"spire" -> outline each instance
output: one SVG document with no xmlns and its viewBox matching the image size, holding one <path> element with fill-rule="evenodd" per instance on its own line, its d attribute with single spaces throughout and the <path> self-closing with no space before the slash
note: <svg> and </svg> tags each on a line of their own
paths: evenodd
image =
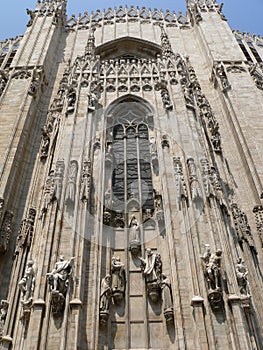
<svg viewBox="0 0 263 350">
<path fill-rule="evenodd" d="M 86 47 L 85 48 L 85 55 L 89 58 L 91 58 L 95 56 L 95 38 L 94 33 L 96 29 L 97 28 L 93 27 L 90 32 L 89 35 Z"/>
<path fill-rule="evenodd" d="M 164 29 L 163 24 L 159 24 L 159 25 L 161 29 L 161 39 L 162 55 L 165 59 L 166 58 L 170 57 L 174 55 L 170 41 L 168 36 Z"/>
</svg>

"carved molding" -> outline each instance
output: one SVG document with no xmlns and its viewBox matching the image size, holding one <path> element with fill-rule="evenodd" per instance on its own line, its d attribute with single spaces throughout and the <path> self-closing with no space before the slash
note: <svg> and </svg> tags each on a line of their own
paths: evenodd
<svg viewBox="0 0 263 350">
<path fill-rule="evenodd" d="M 22 220 L 18 234 L 17 239 L 15 254 L 19 254 L 20 250 L 24 249 L 31 246 L 32 239 L 33 235 L 35 220 L 36 214 L 36 210 L 32 208 L 29 209 L 29 210 L 26 218 Z"/>
</svg>

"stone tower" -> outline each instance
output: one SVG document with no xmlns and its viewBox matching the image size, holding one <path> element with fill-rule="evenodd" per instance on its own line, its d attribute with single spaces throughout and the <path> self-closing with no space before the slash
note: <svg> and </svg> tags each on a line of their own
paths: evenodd
<svg viewBox="0 0 263 350">
<path fill-rule="evenodd" d="M 66 18 L 66 0 L 38 0 L 34 10 L 28 10 L 29 21 L 24 35 L 1 43 L 0 70 L 0 321 L 0 348 L 20 350 L 147 350 L 207 350 L 254 350 L 263 348 L 262 326 L 263 322 L 263 253 L 263 188 L 262 123 L 263 105 L 263 37 L 230 30 L 220 4 L 213 0 L 187 0 L 187 14 L 133 7 L 120 7 Z"/>
</svg>

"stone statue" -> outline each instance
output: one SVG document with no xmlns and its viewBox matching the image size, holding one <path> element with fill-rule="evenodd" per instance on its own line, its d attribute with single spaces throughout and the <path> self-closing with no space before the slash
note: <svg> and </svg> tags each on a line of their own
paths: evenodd
<svg viewBox="0 0 263 350">
<path fill-rule="evenodd" d="M 223 303 L 223 299 L 220 280 L 221 276 L 221 265 L 222 249 L 217 249 L 215 253 L 211 253 L 210 245 L 206 243 L 206 251 L 201 258 L 203 262 L 204 274 L 206 279 L 208 290 L 208 298 L 212 309 L 220 309 Z"/>
<path fill-rule="evenodd" d="M 172 322 L 174 318 L 173 311 L 173 302 L 172 297 L 171 284 L 169 279 L 166 275 L 162 274 L 161 275 L 161 287 L 162 291 L 163 309 L 164 315 L 166 319 L 167 324 L 168 323 Z"/>
<path fill-rule="evenodd" d="M 95 92 L 91 92 L 88 99 L 88 110 L 92 112 L 93 111 L 96 109 L 96 103 L 98 102 L 98 98 Z"/>
<path fill-rule="evenodd" d="M 0 305 L 0 340 L 3 334 L 3 330 L 7 314 L 9 304 L 7 300 L 1 300 Z"/>
<path fill-rule="evenodd" d="M 112 275 L 108 274 L 102 279 L 101 285 L 100 302 L 100 322 L 103 326 L 104 325 L 107 323 L 109 315 L 109 308 L 111 296 L 111 276 Z"/>
<path fill-rule="evenodd" d="M 217 249 L 215 253 L 211 254 L 211 255 L 207 264 L 206 265 L 207 278 L 208 286 L 209 289 L 218 290 L 220 290 L 220 282 L 221 268 L 220 270 L 221 262 L 221 257 L 222 253 L 221 249 Z"/>
<path fill-rule="evenodd" d="M 89 197 L 90 188 L 91 180 L 91 165 L 90 161 L 86 161 L 86 159 L 83 163 L 82 173 L 81 178 L 81 185 L 80 194 L 80 198 L 82 202 L 87 202 Z"/>
<path fill-rule="evenodd" d="M 49 155 L 48 154 L 50 143 L 50 136 L 46 126 L 45 125 L 42 129 L 42 138 L 40 154 L 41 159 L 45 158 Z"/>
<path fill-rule="evenodd" d="M 51 295 L 51 299 L 52 311 L 54 316 L 60 315 L 64 311 L 65 299 L 68 288 L 69 283 L 69 279 L 72 273 L 74 257 L 70 258 L 70 260 L 65 260 L 63 255 L 61 255 L 59 261 L 55 263 L 55 267 L 51 272 L 46 274 L 49 285 L 50 283 Z"/>
<path fill-rule="evenodd" d="M 67 290 L 69 283 L 69 278 L 72 273 L 72 268 L 75 257 L 70 258 L 70 260 L 65 260 L 63 255 L 61 255 L 59 261 L 55 263 L 55 267 L 54 268 L 51 272 L 47 274 L 48 281 L 51 287 L 51 292 L 54 293 L 60 293 L 64 294 Z"/>
<path fill-rule="evenodd" d="M 147 292 L 148 290 L 148 294 L 152 301 L 156 302 L 159 298 L 160 290 L 161 274 L 162 266 L 161 257 L 159 253 L 153 253 L 151 249 L 152 248 L 147 248 L 146 251 L 146 258 L 144 259 L 140 257 L 141 264 L 141 268 L 145 277 Z"/>
<path fill-rule="evenodd" d="M 201 257 L 201 258 L 204 262 L 205 265 L 207 265 L 211 256 L 211 248 L 209 244 L 205 244 L 205 249 L 206 249 L 204 254 Z"/>
<path fill-rule="evenodd" d="M 51 170 L 48 175 L 45 184 L 43 199 L 43 203 L 42 204 L 40 218 L 47 212 L 49 204 L 55 199 L 54 186 L 54 174 L 55 174 L 54 170 Z"/>
<path fill-rule="evenodd" d="M 73 204 L 75 200 L 75 192 L 76 182 L 78 167 L 77 162 L 73 161 L 72 161 L 69 168 L 68 180 L 67 185 L 65 199 L 66 197 L 66 202 L 69 204 Z"/>
<path fill-rule="evenodd" d="M 139 253 L 140 249 L 140 230 L 138 221 L 136 217 L 134 216 L 133 216 L 130 222 L 129 229 L 129 238 L 131 254 L 136 257 Z"/>
<path fill-rule="evenodd" d="M 119 257 L 112 257 L 111 269 L 112 275 L 112 295 L 115 303 L 116 302 L 117 303 L 123 299 L 125 288 L 125 273 L 124 264 L 121 262 Z"/>
<path fill-rule="evenodd" d="M 247 276 L 248 272 L 247 268 L 244 264 L 244 262 L 240 256 L 237 260 L 236 269 L 236 273 L 238 284 L 240 288 L 240 293 L 243 295 L 250 296 L 249 291 L 249 285 L 247 280 Z"/>
<path fill-rule="evenodd" d="M 34 263 L 33 260 L 29 260 L 27 263 L 24 275 L 22 279 L 18 282 L 18 286 L 22 293 L 23 298 L 22 303 L 24 304 L 30 302 L 32 299 L 32 295 L 34 290 L 35 280 L 35 272 L 33 266 Z"/>
</svg>

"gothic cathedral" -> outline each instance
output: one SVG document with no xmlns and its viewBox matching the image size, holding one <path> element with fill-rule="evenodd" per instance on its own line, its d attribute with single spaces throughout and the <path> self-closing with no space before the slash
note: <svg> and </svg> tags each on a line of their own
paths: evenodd
<svg viewBox="0 0 263 350">
<path fill-rule="evenodd" d="M 230 29 L 220 4 L 215 0 L 186 0 L 186 13 L 125 6 L 67 17 L 67 0 L 38 0 L 34 10 L 27 9 L 29 20 L 24 35 L 0 42 L 0 330 L 0 349 L 33 350 L 263 350 L 263 151 L 262 147 L 263 119 L 263 37 Z"/>
</svg>

